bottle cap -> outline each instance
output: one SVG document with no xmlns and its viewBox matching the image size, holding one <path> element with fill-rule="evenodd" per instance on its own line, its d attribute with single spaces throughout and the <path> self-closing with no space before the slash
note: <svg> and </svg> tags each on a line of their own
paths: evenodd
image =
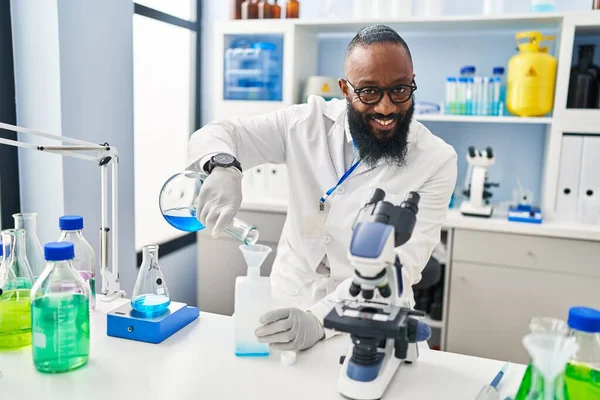
<svg viewBox="0 0 600 400">
<path fill-rule="evenodd" d="M 504 74 L 505 70 L 504 67 L 494 67 L 493 70 L 493 74 Z"/>
<path fill-rule="evenodd" d="M 598 310 L 586 307 L 573 307 L 569 309 L 568 323 L 569 327 L 573 329 L 590 333 L 600 333 L 600 310 Z"/>
<path fill-rule="evenodd" d="M 59 261 L 70 260 L 74 258 L 74 247 L 73 243 L 67 242 L 53 242 L 45 245 L 44 249 L 45 259 L 48 261 Z"/>
<path fill-rule="evenodd" d="M 1 241 L 0 242 L 0 256 L 3 256 L 3 245 Z"/>
<path fill-rule="evenodd" d="M 463 74 L 473 74 L 477 71 L 476 70 L 475 66 L 468 65 L 461 68 L 460 73 Z"/>
<path fill-rule="evenodd" d="M 81 216 L 73 215 L 66 215 L 68 216 L 63 216 L 59 218 L 59 226 L 61 230 L 79 230 L 83 229 L 83 219 Z"/>
<path fill-rule="evenodd" d="M 297 355 L 296 352 L 292 351 L 283 351 L 281 354 L 281 358 L 280 360 L 282 365 L 287 366 L 295 364 Z"/>
<path fill-rule="evenodd" d="M 456 78 L 454 77 L 447 77 L 447 81 L 450 82 L 456 82 Z"/>
</svg>

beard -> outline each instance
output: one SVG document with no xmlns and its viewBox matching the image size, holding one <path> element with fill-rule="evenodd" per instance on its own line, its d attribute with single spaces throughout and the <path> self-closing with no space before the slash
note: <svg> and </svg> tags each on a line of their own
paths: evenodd
<svg viewBox="0 0 600 400">
<path fill-rule="evenodd" d="M 396 166 L 401 167 L 406 165 L 406 158 L 408 143 L 408 136 L 412 119 L 414 112 L 414 99 L 409 109 L 404 113 L 397 113 L 385 116 L 397 119 L 398 123 L 396 128 L 388 137 L 381 139 L 377 137 L 368 123 L 370 118 L 380 118 L 385 117 L 379 113 L 362 114 L 358 111 L 348 102 L 347 108 L 348 122 L 352 137 L 358 151 L 361 162 L 366 164 L 371 168 L 382 162 L 390 166 Z"/>
</svg>

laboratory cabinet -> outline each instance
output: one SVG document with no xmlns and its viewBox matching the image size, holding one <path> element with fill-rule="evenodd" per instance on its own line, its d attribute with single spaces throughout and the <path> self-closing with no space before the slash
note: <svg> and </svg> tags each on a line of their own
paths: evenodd
<svg viewBox="0 0 600 400">
<path fill-rule="evenodd" d="M 570 306 L 583 305 L 600 308 L 600 242 L 460 229 L 453 229 L 453 248 L 451 260 L 451 276 L 449 284 L 446 351 L 523 363 L 528 363 L 528 355 L 521 343 L 523 336 L 527 334 L 530 319 L 534 316 L 545 316 L 566 319 Z"/>
</svg>

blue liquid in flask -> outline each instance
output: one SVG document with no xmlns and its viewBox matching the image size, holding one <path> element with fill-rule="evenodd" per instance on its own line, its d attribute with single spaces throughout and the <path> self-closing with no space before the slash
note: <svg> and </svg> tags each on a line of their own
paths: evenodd
<svg viewBox="0 0 600 400">
<path fill-rule="evenodd" d="M 136 311 L 143 314 L 148 317 L 152 317 L 161 315 L 167 311 L 169 306 L 171 302 L 170 298 L 164 295 L 150 294 L 144 294 L 132 299 L 131 304 L 132 308 Z"/>
<path fill-rule="evenodd" d="M 200 223 L 196 217 L 195 213 L 195 209 L 191 210 L 188 208 L 180 208 L 174 209 L 166 210 L 163 215 L 167 222 L 177 229 L 188 232 L 196 232 L 201 230 L 205 228 L 203 224 Z"/>
</svg>

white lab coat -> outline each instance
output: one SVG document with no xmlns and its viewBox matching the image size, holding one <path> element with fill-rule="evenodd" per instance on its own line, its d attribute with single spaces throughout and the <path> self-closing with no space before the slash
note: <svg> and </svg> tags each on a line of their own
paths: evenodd
<svg viewBox="0 0 600 400">
<path fill-rule="evenodd" d="M 190 169 L 198 169 L 213 155 L 220 152 L 234 154 L 245 170 L 264 163 L 286 164 L 289 182 L 289 198 L 288 211 L 271 274 L 273 307 L 296 307 L 311 311 L 322 321 L 332 307 L 332 300 L 347 296 L 353 270 L 347 258 L 352 226 L 358 211 L 364 204 L 371 189 L 380 188 L 387 192 L 386 200 L 398 205 L 410 191 L 417 191 L 421 196 L 415 229 L 412 238 L 397 251 L 402 264 L 405 290 L 404 296 L 412 307 L 414 303 L 411 286 L 420 280 L 420 274 L 438 243 L 457 175 L 457 156 L 453 148 L 416 121 L 411 124 L 406 167 L 397 167 L 380 164 L 372 169 L 362 163 L 352 174 L 326 201 L 329 212 L 323 238 L 306 238 L 303 230 L 305 217 L 317 214 L 320 196 L 333 187 L 348 168 L 352 153 L 352 139 L 347 127 L 346 100 L 327 101 L 313 95 L 306 104 L 292 106 L 264 115 L 210 123 L 192 135 L 189 145 L 188 164 Z M 324 275 L 317 269 L 325 256 L 330 272 Z"/>
</svg>

